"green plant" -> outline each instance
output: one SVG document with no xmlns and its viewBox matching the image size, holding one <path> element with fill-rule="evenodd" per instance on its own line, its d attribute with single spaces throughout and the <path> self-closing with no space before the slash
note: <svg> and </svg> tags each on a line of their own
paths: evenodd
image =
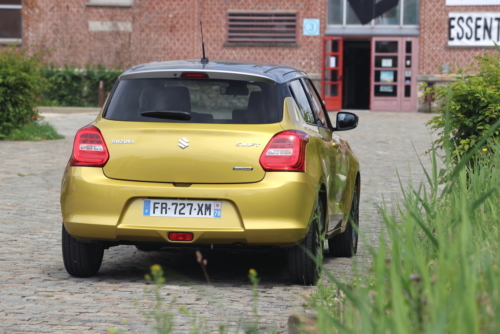
<svg viewBox="0 0 500 334">
<path fill-rule="evenodd" d="M 39 70 L 41 66 L 40 59 L 43 53 L 39 52 L 29 56 L 29 49 L 23 49 L 12 46 L 4 48 L 0 49 L 0 139 L 5 138 L 13 131 L 33 120 L 33 118 L 38 116 L 36 108 L 39 98 L 47 84 L 47 81 L 40 74 Z"/>
<path fill-rule="evenodd" d="M 500 331 L 496 316 L 500 310 L 500 256 L 498 218 L 500 214 L 499 201 L 500 165 L 500 146 L 493 142 L 488 143 L 491 153 L 490 159 L 476 159 L 477 155 L 500 121 L 497 121 L 466 155 L 460 156 L 455 166 L 451 154 L 453 143 L 448 139 L 443 144 L 447 158 L 447 177 L 443 188 L 440 183 L 438 171 L 438 159 L 435 149 L 431 149 L 432 169 L 423 169 L 427 179 L 416 187 L 411 185 L 407 188 L 402 185 L 403 199 L 398 205 L 398 213 L 393 215 L 387 207 L 379 208 L 385 230 L 380 236 L 378 250 L 370 249 L 373 259 L 373 266 L 367 276 L 358 276 L 355 284 L 341 283 L 332 273 L 324 272 L 333 284 L 319 285 L 317 293 L 313 295 L 312 304 L 318 312 L 317 327 L 321 333 L 495 333 Z M 445 117 L 445 129 L 448 125 L 449 117 Z M 340 299 L 338 291 L 344 294 Z"/>
<path fill-rule="evenodd" d="M 100 64 L 96 66 L 86 66 L 84 73 L 83 71 L 86 84 L 84 96 L 85 98 L 85 103 L 90 106 L 98 106 L 98 96 L 99 82 L 103 80 L 104 88 L 104 92 L 110 92 L 112 89 L 114 84 L 120 75 L 123 71 L 119 69 L 107 69 Z"/>
<path fill-rule="evenodd" d="M 83 72 L 71 67 L 65 67 L 60 69 L 52 65 L 43 67 L 40 71 L 41 73 L 51 84 L 44 92 L 42 99 L 43 104 L 49 106 L 83 106 L 84 104 L 83 93 L 85 84 Z"/>
<path fill-rule="evenodd" d="M 258 307 L 258 292 L 257 287 L 260 281 L 260 280 L 255 269 L 250 269 L 249 272 L 248 276 L 252 285 L 253 301 L 253 305 L 252 309 L 254 317 L 254 321 L 251 325 L 247 325 L 245 329 L 245 333 L 250 334 L 255 334 L 259 333 L 259 329 L 258 326 L 259 322 Z"/>
<path fill-rule="evenodd" d="M 114 83 L 122 72 L 122 70 L 116 69 L 105 69 L 102 65 L 92 66 L 87 65 L 85 69 L 79 69 L 71 67 L 58 68 L 53 65 L 49 65 L 42 68 L 40 72 L 51 84 L 44 92 L 42 100 L 44 105 L 51 106 L 95 107 L 98 105 L 99 82 L 103 80 L 105 93 L 111 91 Z"/>
<path fill-rule="evenodd" d="M 35 141 L 46 140 L 63 139 L 64 137 L 56 132 L 56 130 L 49 124 L 43 121 L 35 121 L 22 126 L 11 131 L 9 135 L 4 138 L 5 140 L 20 141 Z"/>
<path fill-rule="evenodd" d="M 426 94 L 434 93 L 436 98 L 444 101 L 438 112 L 440 114 L 427 123 L 433 131 L 437 131 L 438 138 L 433 144 L 438 148 L 442 148 L 446 140 L 451 140 L 453 149 L 450 153 L 454 161 L 458 161 L 459 157 L 468 153 L 489 130 L 495 121 L 500 118 L 500 54 L 486 54 L 475 58 L 476 63 L 469 68 L 457 70 L 456 80 L 447 86 L 435 87 L 426 89 Z M 495 130 L 492 134 L 494 139 L 500 134 L 500 130 Z M 446 124 L 446 111 L 449 111 L 449 120 Z M 449 125 L 449 130 L 445 132 L 445 124 Z M 478 150 L 478 155 L 482 153 Z"/>
<path fill-rule="evenodd" d="M 209 328 L 204 318 L 184 306 L 180 306 L 176 307 L 177 299 L 175 296 L 168 304 L 162 295 L 162 289 L 166 281 L 162 267 L 157 264 L 150 266 L 151 273 L 145 275 L 145 279 L 149 282 L 153 284 L 153 287 L 144 287 L 144 294 L 146 300 L 144 305 L 135 300 L 134 304 L 151 325 L 151 332 L 161 334 L 166 334 L 173 333 L 175 328 L 174 317 L 179 314 L 190 320 L 190 334 L 207 333 L 214 329 Z M 239 333 L 243 327 L 245 333 L 250 334 L 256 334 L 260 333 L 258 326 L 259 322 L 258 309 L 258 292 L 257 287 L 260 281 L 258 277 L 257 273 L 254 269 L 250 269 L 248 276 L 252 285 L 253 301 L 253 305 L 252 309 L 254 316 L 253 322 L 241 326 L 241 318 L 237 323 L 234 333 Z M 207 278 L 206 267 L 207 261 L 203 259 L 201 252 L 197 251 L 196 256 L 197 261 L 201 266 L 206 278 Z M 229 327 L 224 324 L 219 324 L 217 331 L 220 334 L 224 334 L 229 333 Z M 128 332 L 115 328 L 111 328 L 107 331 L 111 334 L 126 333 Z M 210 286 L 210 281 L 206 280 Z"/>
</svg>

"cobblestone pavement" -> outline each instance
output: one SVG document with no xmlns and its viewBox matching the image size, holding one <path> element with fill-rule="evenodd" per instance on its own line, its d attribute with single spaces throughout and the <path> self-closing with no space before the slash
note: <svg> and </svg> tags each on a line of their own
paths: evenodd
<svg viewBox="0 0 500 334">
<path fill-rule="evenodd" d="M 76 130 L 94 119 L 93 114 L 56 115 L 47 113 L 46 119 L 68 138 L 63 140 L 35 142 L 0 142 L 0 285 L 0 333 L 106 333 L 108 328 L 115 327 L 135 332 L 149 332 L 149 328 L 134 304 L 134 300 L 145 302 L 143 290 L 146 282 L 143 277 L 151 265 L 157 263 L 165 267 L 167 284 L 161 291 L 167 300 L 178 297 L 175 306 L 185 305 L 188 309 L 202 317 L 214 328 L 221 323 L 235 324 L 240 318 L 249 319 L 252 313 L 252 294 L 247 276 L 248 268 L 255 268 L 261 278 L 259 289 L 259 312 L 262 317 L 261 326 L 264 331 L 286 332 L 286 320 L 292 311 L 306 312 L 303 294 L 312 292 L 314 288 L 292 285 L 288 281 L 286 253 L 282 252 L 260 251 L 203 251 L 208 261 L 208 272 L 214 286 L 208 286 L 194 256 L 194 249 L 173 250 L 147 253 L 138 251 L 132 246 L 120 246 L 106 250 L 102 268 L 96 277 L 88 279 L 71 278 L 66 272 L 62 262 L 60 241 L 61 221 L 59 202 L 59 191 L 61 176 L 71 151 L 72 137 Z M 409 178 L 409 165 L 413 170 L 414 180 L 423 176 L 417 159 L 429 146 L 431 137 L 423 124 L 431 118 L 430 114 L 410 113 L 359 113 L 361 125 L 355 130 L 343 133 L 360 160 L 362 168 L 361 215 L 361 229 L 364 235 L 354 261 L 368 266 L 369 260 L 367 245 L 375 245 L 380 229 L 380 222 L 375 205 L 382 202 L 382 194 L 389 204 L 400 193 L 396 167 L 405 183 Z M 324 261 L 327 268 L 345 281 L 351 275 L 353 260 L 327 257 Z M 176 314 L 176 333 L 188 331 L 190 319 Z M 424 164 L 428 164 L 428 157 L 422 156 Z"/>
</svg>

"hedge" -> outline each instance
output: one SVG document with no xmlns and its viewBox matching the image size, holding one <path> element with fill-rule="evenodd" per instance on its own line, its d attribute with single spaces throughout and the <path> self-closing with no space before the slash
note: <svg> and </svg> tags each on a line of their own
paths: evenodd
<svg viewBox="0 0 500 334">
<path fill-rule="evenodd" d="M 41 74 L 51 83 L 42 95 L 41 104 L 45 106 L 62 106 L 85 107 L 98 107 L 98 95 L 99 81 L 103 80 L 105 92 L 111 91 L 112 87 L 119 76 L 123 71 L 119 69 L 105 69 L 102 65 L 92 66 L 87 66 L 84 70 L 67 66 L 63 68 L 58 68 L 52 65 L 41 68 Z"/>
<path fill-rule="evenodd" d="M 47 84 L 46 79 L 41 76 L 39 70 L 41 66 L 41 61 L 42 53 L 36 53 L 32 56 L 28 55 L 28 49 L 22 49 L 11 46 L 0 49 L 0 139 L 4 139 L 13 131 L 37 119 L 38 114 L 36 108 L 39 98 Z"/>
</svg>

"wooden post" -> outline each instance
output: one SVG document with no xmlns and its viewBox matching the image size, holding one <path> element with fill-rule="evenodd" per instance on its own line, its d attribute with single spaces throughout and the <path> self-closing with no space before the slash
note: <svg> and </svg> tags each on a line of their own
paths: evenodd
<svg viewBox="0 0 500 334">
<path fill-rule="evenodd" d="M 104 89 L 104 84 L 103 80 L 100 80 L 99 82 L 98 99 L 98 107 L 102 108 L 103 107 L 105 98 L 104 99 L 105 94 Z"/>
</svg>

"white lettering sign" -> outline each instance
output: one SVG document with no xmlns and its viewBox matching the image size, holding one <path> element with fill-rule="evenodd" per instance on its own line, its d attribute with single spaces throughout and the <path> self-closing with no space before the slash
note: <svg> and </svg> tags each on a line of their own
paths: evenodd
<svg viewBox="0 0 500 334">
<path fill-rule="evenodd" d="M 500 13 L 488 12 L 471 13 L 459 12 L 451 12 L 449 15 L 448 38 L 448 46 L 494 46 L 493 40 L 498 44 L 500 44 Z"/>
<path fill-rule="evenodd" d="M 334 68 L 337 67 L 336 64 L 336 56 L 331 56 L 330 59 L 330 67 Z"/>
<path fill-rule="evenodd" d="M 500 5 L 500 0 L 446 0 L 446 5 L 449 6 L 469 6 L 488 5 Z"/>
</svg>

